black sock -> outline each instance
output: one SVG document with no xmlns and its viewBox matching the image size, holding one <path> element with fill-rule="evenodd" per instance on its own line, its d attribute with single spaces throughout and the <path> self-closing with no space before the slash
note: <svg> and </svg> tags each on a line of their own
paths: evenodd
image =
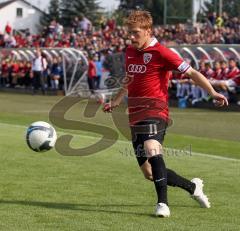
<svg viewBox="0 0 240 231">
<path fill-rule="evenodd" d="M 181 176 L 176 174 L 173 170 L 167 169 L 166 168 L 167 174 L 167 185 L 175 187 L 179 187 L 187 191 L 191 194 L 193 194 L 196 186 L 194 186 L 196 185 L 187 179 Z"/>
<path fill-rule="evenodd" d="M 158 203 L 163 203 L 168 204 L 167 199 L 167 174 L 165 164 L 161 154 L 157 155 L 156 155 L 150 158 L 149 159 L 149 163 L 151 164 L 152 170 L 152 174 L 154 183 L 158 198 Z"/>
</svg>

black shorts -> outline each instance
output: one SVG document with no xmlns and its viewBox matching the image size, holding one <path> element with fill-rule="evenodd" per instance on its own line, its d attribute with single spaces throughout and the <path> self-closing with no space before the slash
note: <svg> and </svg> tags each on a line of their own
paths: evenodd
<svg viewBox="0 0 240 231">
<path fill-rule="evenodd" d="M 132 142 L 134 150 L 139 166 L 142 166 L 145 162 L 148 159 L 144 150 L 144 141 L 152 139 L 156 140 L 161 144 L 163 144 L 164 138 L 168 125 L 167 121 L 166 121 L 162 119 L 151 119 L 144 121 L 140 122 L 133 126 L 131 126 Z"/>
</svg>

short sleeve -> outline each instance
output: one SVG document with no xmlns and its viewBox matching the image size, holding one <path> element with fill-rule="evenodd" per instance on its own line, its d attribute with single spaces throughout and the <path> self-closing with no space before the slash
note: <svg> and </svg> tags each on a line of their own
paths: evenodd
<svg viewBox="0 0 240 231">
<path fill-rule="evenodd" d="M 168 71 L 172 71 L 173 70 L 178 71 L 182 73 L 185 73 L 190 67 L 190 65 L 185 61 L 177 54 L 168 48 L 163 46 L 161 46 L 160 54 L 164 64 L 164 66 L 163 68 Z"/>
</svg>

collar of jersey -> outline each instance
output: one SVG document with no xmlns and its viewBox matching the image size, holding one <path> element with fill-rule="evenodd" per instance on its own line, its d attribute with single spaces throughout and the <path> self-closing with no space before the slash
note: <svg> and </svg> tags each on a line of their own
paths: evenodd
<svg viewBox="0 0 240 231">
<path fill-rule="evenodd" d="M 155 46 L 158 41 L 155 37 L 153 37 L 151 42 L 147 47 L 143 49 L 139 49 L 139 51 L 142 51 L 150 47 L 151 47 Z"/>
</svg>

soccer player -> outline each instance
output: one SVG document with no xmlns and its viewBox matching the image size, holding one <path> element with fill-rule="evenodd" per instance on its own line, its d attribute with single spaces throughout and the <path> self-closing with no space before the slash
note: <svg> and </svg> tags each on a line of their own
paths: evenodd
<svg viewBox="0 0 240 231">
<path fill-rule="evenodd" d="M 166 129 L 170 120 L 168 110 L 168 81 L 169 75 L 172 70 L 178 71 L 184 74 L 209 93 L 215 101 L 217 106 L 229 105 L 227 99 L 222 95 L 216 92 L 206 78 L 200 73 L 193 68 L 176 54 L 169 49 L 161 45 L 156 38 L 152 37 L 152 18 L 149 12 L 140 10 L 136 10 L 131 13 L 128 18 L 126 23 L 128 30 L 130 39 L 132 44 L 126 49 L 126 70 L 127 74 L 123 86 L 109 104 L 105 104 L 103 110 L 111 113 L 113 109 L 118 106 L 126 94 L 128 94 L 128 101 L 129 121 L 132 134 L 132 141 L 138 163 L 145 177 L 154 182 L 157 195 L 157 202 L 155 214 L 160 217 L 170 217 L 170 212 L 167 197 L 167 185 L 180 187 L 190 193 L 191 197 L 197 200 L 202 207 L 209 208 L 210 204 L 207 197 L 203 191 L 203 183 L 201 179 L 195 178 L 190 181 L 180 176 L 172 170 L 166 168 L 163 157 L 162 145 Z"/>
</svg>

